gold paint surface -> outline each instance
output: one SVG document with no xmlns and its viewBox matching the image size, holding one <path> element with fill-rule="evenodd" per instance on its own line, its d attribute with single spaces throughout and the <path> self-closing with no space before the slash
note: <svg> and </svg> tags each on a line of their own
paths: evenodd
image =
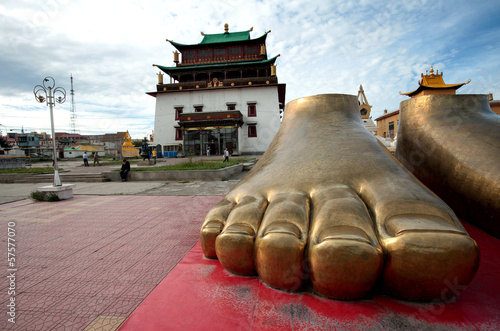
<svg viewBox="0 0 500 331">
<path fill-rule="evenodd" d="M 384 291 L 396 297 L 411 300 L 425 300 L 440 299 L 449 283 L 458 284 L 463 288 L 471 281 L 478 267 L 479 253 L 476 243 L 468 236 L 451 209 L 398 162 L 365 128 L 360 117 L 357 96 L 327 94 L 298 99 L 287 104 L 282 125 L 267 151 L 246 176 L 224 199 L 209 212 L 201 229 L 201 240 L 204 253 L 207 257 L 219 257 L 223 266 L 230 272 L 248 275 L 256 273 L 267 285 L 288 291 L 298 291 L 305 288 L 311 283 L 314 291 L 330 298 L 348 300 L 364 298 L 372 289 L 376 280 L 380 278 Z"/>
<path fill-rule="evenodd" d="M 397 145 L 397 158 L 420 180 L 447 203 L 459 216 L 485 230 L 500 239 L 500 117 L 491 111 L 487 95 L 431 95 L 406 100 L 401 103 L 401 119 Z"/>
</svg>

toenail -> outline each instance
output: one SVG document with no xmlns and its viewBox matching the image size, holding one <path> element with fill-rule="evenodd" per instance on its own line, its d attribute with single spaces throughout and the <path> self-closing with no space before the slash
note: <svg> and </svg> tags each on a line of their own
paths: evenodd
<svg viewBox="0 0 500 331">
<path fill-rule="evenodd" d="M 267 227 L 267 228 L 264 232 L 264 233 L 263 237 L 271 233 L 276 233 L 291 234 L 295 236 L 299 239 L 301 239 L 301 232 L 296 225 L 286 222 L 276 222 Z"/>
<path fill-rule="evenodd" d="M 440 217 L 429 215 L 397 215 L 399 216 L 394 216 L 387 220 L 386 225 L 387 231 L 394 236 L 400 236 L 405 233 L 410 232 L 443 232 L 464 234 L 464 232 Z"/>
<path fill-rule="evenodd" d="M 206 230 L 216 230 L 221 231 L 223 227 L 223 224 L 219 222 L 213 222 L 213 221 L 206 224 L 203 229 Z"/>
<path fill-rule="evenodd" d="M 231 225 L 225 229 L 223 233 L 228 234 L 228 233 L 233 234 L 239 234 L 243 235 L 254 236 L 255 235 L 255 231 L 248 225 L 244 224 L 233 224 Z"/>
<path fill-rule="evenodd" d="M 354 240 L 363 242 L 371 244 L 369 236 L 361 229 L 357 227 L 342 225 L 333 226 L 323 230 L 319 236 L 319 241 L 323 242 L 327 240 L 339 239 L 346 240 Z"/>
</svg>

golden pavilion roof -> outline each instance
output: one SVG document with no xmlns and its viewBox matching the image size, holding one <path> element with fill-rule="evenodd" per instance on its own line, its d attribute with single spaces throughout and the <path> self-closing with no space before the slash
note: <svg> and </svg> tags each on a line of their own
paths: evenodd
<svg viewBox="0 0 500 331">
<path fill-rule="evenodd" d="M 440 89 L 451 89 L 456 90 L 464 85 L 469 83 L 471 80 L 470 78 L 467 82 L 456 84 L 445 84 L 443 77 L 443 72 L 439 73 L 437 70 L 435 75 L 432 65 L 428 75 L 421 74 L 422 80 L 419 81 L 419 87 L 415 90 L 410 92 L 404 93 L 399 92 L 401 95 L 414 96 L 418 94 L 423 90 Z"/>
</svg>

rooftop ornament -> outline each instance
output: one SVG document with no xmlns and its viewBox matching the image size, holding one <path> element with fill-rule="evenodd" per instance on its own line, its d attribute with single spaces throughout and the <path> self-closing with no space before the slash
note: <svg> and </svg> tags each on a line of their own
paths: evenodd
<svg viewBox="0 0 500 331">
<path fill-rule="evenodd" d="M 62 186 L 58 170 L 58 165 L 56 151 L 56 146 L 54 124 L 53 112 L 53 108 L 56 102 L 60 104 L 64 103 L 66 99 L 66 92 L 64 88 L 60 87 L 55 87 L 55 81 L 52 77 L 48 76 L 44 78 L 42 85 L 36 85 L 33 90 L 35 96 L 35 100 L 40 103 L 45 103 L 49 106 L 50 112 L 51 123 L 52 141 L 53 146 L 54 168 L 54 179 L 53 186 Z"/>
</svg>

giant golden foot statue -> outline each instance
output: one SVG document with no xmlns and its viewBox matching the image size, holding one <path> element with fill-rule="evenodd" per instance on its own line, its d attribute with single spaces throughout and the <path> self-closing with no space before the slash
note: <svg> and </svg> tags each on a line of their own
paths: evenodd
<svg viewBox="0 0 500 331">
<path fill-rule="evenodd" d="M 400 109 L 400 127 L 398 132 L 397 157 L 415 176 L 453 208 L 460 217 L 484 229 L 491 234 L 500 239 L 500 116 L 490 111 L 488 95 L 431 95 L 413 98 L 402 102 Z"/>
<path fill-rule="evenodd" d="M 345 95 L 319 95 L 291 101 L 287 106 L 282 126 L 267 151 L 242 181 L 219 203 L 207 215 L 201 230 L 201 240 L 204 256 L 218 259 L 224 268 L 233 273 L 243 275 L 258 274 L 262 281 L 272 287 L 288 291 L 297 291 L 310 286 L 319 294 L 335 299 L 356 299 L 365 297 L 380 277 L 384 289 L 394 296 L 410 300 L 444 299 L 453 295 L 471 281 L 478 267 L 478 247 L 465 231 L 450 208 L 419 182 L 393 158 L 363 126 L 356 97 Z"/>
</svg>

